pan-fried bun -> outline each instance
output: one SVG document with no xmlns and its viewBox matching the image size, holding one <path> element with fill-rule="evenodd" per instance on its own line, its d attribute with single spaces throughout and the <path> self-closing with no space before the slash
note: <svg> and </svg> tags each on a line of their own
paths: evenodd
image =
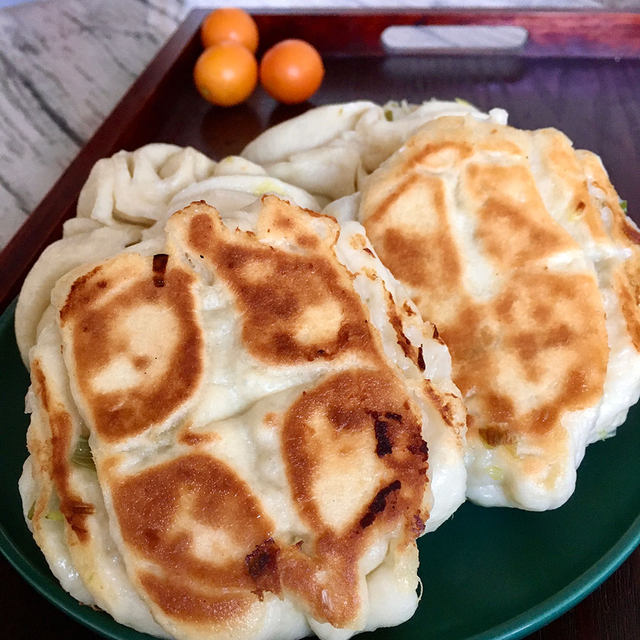
<svg viewBox="0 0 640 640">
<path fill-rule="evenodd" d="M 462 391 L 468 412 L 468 497 L 484 505 L 509 505 L 538 510 L 560 506 L 573 492 L 577 468 L 587 444 L 610 434 L 623 421 L 628 407 L 637 400 L 640 384 L 640 360 L 638 352 L 638 232 L 621 210 L 618 199 L 599 160 L 591 153 L 574 151 L 567 137 L 555 130 L 524 131 L 467 117 L 443 117 L 424 126 L 408 143 L 368 178 L 363 189 L 359 215 L 380 258 L 408 288 L 424 317 L 434 322 L 452 354 L 455 381 Z"/>
<path fill-rule="evenodd" d="M 127 573 L 123 586 L 133 589 L 164 633 L 177 638 L 300 638 L 312 630 L 323 638 L 346 638 L 356 632 L 405 621 L 417 607 L 417 537 L 445 520 L 464 499 L 465 473 L 462 450 L 466 416 L 452 378 L 449 354 L 395 280 L 376 258 L 358 222 L 340 227 L 332 218 L 304 210 L 274 196 L 264 196 L 260 209 L 247 212 L 241 230 L 204 202 L 194 203 L 169 218 L 164 251 L 152 256 L 129 252 L 74 270 L 59 281 L 52 294 L 54 323 L 32 349 L 32 391 L 38 409 L 46 404 L 53 377 L 64 382 L 56 406 L 70 418 L 68 448 L 86 429 L 102 496 L 82 493 L 82 513 L 61 508 L 64 526 L 97 546 L 111 543 Z M 51 476 L 50 456 L 31 438 L 32 458 L 43 459 L 38 469 Z M 100 538 L 89 525 L 102 512 L 109 521 L 109 536 Z M 56 367 L 41 367 L 45 338 Z M 24 496 L 34 495 L 25 480 Z"/>
</svg>

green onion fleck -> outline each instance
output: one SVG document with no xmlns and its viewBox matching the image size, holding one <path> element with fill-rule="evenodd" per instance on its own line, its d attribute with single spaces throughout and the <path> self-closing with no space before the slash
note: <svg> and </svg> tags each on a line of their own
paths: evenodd
<svg viewBox="0 0 640 640">
<path fill-rule="evenodd" d="M 46 514 L 45 518 L 54 521 L 63 521 L 64 517 L 61 511 L 57 510 L 53 510 L 55 511 L 51 511 Z"/>
<path fill-rule="evenodd" d="M 79 466 L 94 470 L 95 470 L 95 465 L 90 447 L 87 438 L 81 436 L 79 437 L 74 451 L 71 458 L 72 462 Z"/>
<path fill-rule="evenodd" d="M 628 206 L 627 200 L 619 200 L 620 206 L 624 213 L 627 214 L 627 204 Z"/>
<path fill-rule="evenodd" d="M 488 468 L 488 475 L 494 480 L 499 482 L 504 479 L 504 474 L 501 468 L 493 465 Z"/>
<path fill-rule="evenodd" d="M 32 520 L 34 515 L 35 509 L 35 504 L 36 504 L 35 500 L 34 500 L 31 505 L 28 512 L 27 517 L 30 521 Z"/>
<path fill-rule="evenodd" d="M 389 109 L 385 109 L 387 110 L 384 110 L 385 119 L 388 121 L 393 121 L 393 112 Z"/>
</svg>

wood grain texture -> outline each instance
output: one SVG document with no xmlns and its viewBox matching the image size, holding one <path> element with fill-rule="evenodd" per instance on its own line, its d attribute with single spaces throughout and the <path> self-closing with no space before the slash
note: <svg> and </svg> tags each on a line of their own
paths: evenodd
<svg viewBox="0 0 640 640">
<path fill-rule="evenodd" d="M 128 88 L 142 72 L 180 23 L 178 16 L 162 9 L 161 4 L 180 5 L 183 0 L 162 0 L 158 3 L 132 2 L 128 0 L 58 0 L 54 3 L 26 2 L 0 11 L 0 164 L 0 249 L 4 246 L 119 101 Z"/>
<path fill-rule="evenodd" d="M 618 14 L 610 15 L 521 13 L 509 14 L 494 12 L 456 13 L 435 12 L 427 14 L 353 14 L 336 28 L 336 16 L 258 15 L 263 48 L 282 37 L 301 36 L 315 42 L 324 53 L 328 75 L 313 104 L 368 98 L 381 102 L 391 99 L 465 98 L 484 110 L 498 105 L 509 109 L 511 123 L 526 129 L 554 125 L 566 131 L 578 147 L 592 149 L 601 155 L 633 218 L 640 219 L 640 185 L 636 176 L 639 160 L 636 141 L 640 140 L 640 15 Z M 94 162 L 122 148 L 132 149 L 152 140 L 194 146 L 216 159 L 238 151 L 264 128 L 300 113 L 311 105 L 288 107 L 276 104 L 259 89 L 246 104 L 230 109 L 213 108 L 199 98 L 191 82 L 191 69 L 200 50 L 197 30 L 204 11 L 193 12 L 88 143 L 0 256 L 0 311 L 16 295 L 24 275 L 44 247 L 59 236 L 62 222 L 74 214 L 78 192 Z M 466 23 L 520 24 L 530 29 L 532 41 L 525 58 L 382 57 L 378 42 L 383 26 L 410 22 L 435 24 Z M 640 550 L 636 550 L 620 569 L 595 592 L 555 622 L 528 637 L 532 640 L 637 640 L 640 636 Z M 66 617 L 41 598 L 2 560 L 0 575 L 11 613 L 5 628 L 6 637 L 90 638 L 95 636 Z M 557 57 L 559 51 L 571 51 L 572 57 Z M 576 36 L 581 25 L 590 35 Z"/>
</svg>

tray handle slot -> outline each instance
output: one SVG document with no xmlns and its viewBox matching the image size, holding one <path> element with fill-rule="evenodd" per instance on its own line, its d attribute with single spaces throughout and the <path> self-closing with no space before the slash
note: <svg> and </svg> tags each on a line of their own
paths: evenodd
<svg viewBox="0 0 640 640">
<path fill-rule="evenodd" d="M 404 55 L 411 54 L 468 55 L 518 54 L 523 50 L 528 38 L 528 31 L 525 27 L 506 25 L 422 25 L 414 26 L 404 25 L 387 27 L 381 34 L 382 45 L 387 53 Z"/>
</svg>

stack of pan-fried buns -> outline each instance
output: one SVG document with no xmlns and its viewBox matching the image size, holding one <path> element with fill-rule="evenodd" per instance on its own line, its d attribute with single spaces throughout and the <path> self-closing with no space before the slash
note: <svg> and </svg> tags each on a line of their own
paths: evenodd
<svg viewBox="0 0 640 640">
<path fill-rule="evenodd" d="M 586 444 L 612 434 L 640 393 L 639 232 L 625 214 L 597 156 L 574 149 L 558 130 L 522 131 L 508 127 L 502 110 L 482 114 L 463 102 L 377 105 L 365 101 L 318 108 L 263 133 L 238 156 L 215 163 L 194 150 L 154 144 L 98 162 L 81 194 L 77 217 L 66 224 L 63 238 L 46 250 L 25 282 L 15 315 L 19 347 L 31 371 L 29 453 L 20 485 L 26 519 L 55 576 L 77 600 L 104 609 L 123 624 L 158 636 L 183 639 L 300 638 L 311 632 L 335 640 L 408 619 L 418 606 L 416 538 L 442 524 L 467 497 L 479 503 L 540 510 L 557 507 L 570 496 Z"/>
</svg>

